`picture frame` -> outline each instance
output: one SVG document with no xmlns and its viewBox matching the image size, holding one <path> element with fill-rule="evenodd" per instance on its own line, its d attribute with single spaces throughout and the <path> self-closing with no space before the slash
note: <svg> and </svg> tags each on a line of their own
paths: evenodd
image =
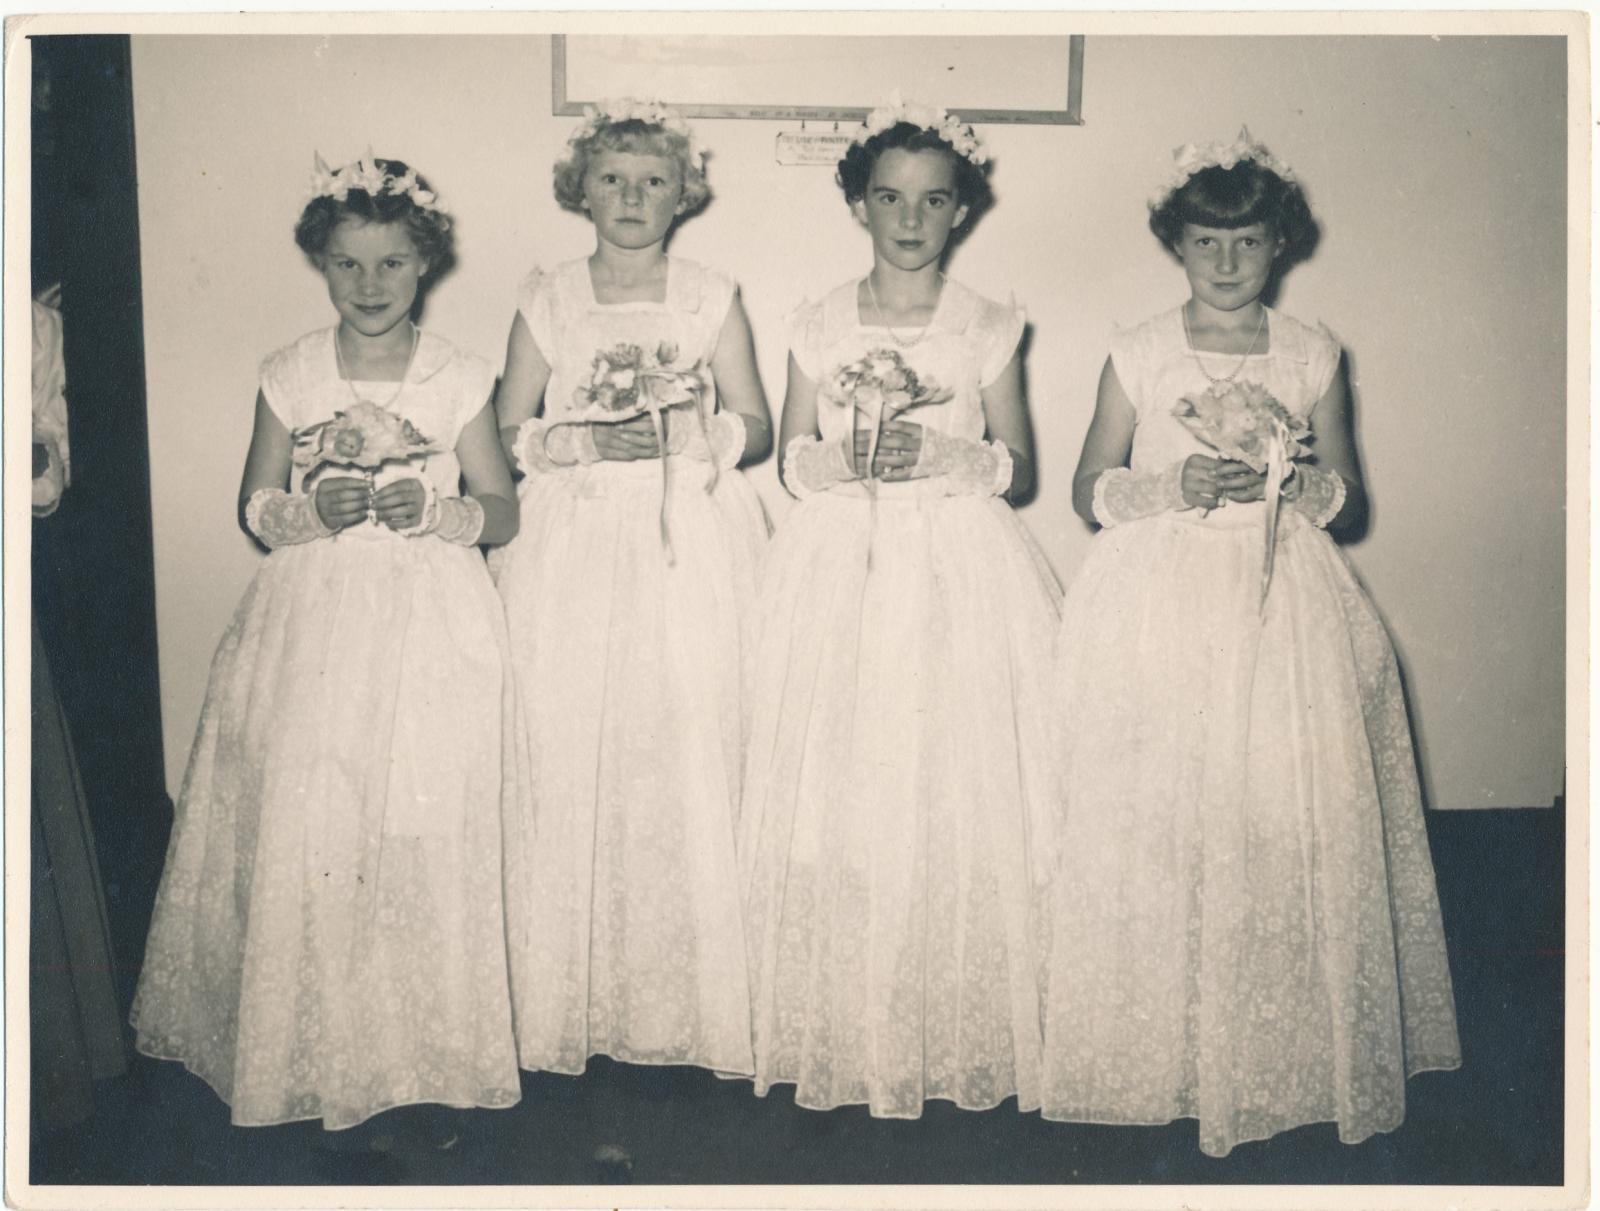
<svg viewBox="0 0 1600 1211">
<path fill-rule="evenodd" d="M 966 37 L 947 35 L 909 36 L 745 35 L 651 36 L 552 34 L 552 114 L 581 117 L 585 106 L 610 97 L 649 96 L 673 105 L 687 117 L 777 120 L 861 121 L 897 88 L 904 98 L 944 106 L 972 123 L 1082 125 L 1083 35 Z"/>
</svg>

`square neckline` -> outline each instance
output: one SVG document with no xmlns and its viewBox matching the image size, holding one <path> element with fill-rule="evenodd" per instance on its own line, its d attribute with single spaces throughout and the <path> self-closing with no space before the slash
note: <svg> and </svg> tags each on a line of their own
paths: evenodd
<svg viewBox="0 0 1600 1211">
<path fill-rule="evenodd" d="M 1178 328 L 1179 346 L 1184 354 L 1197 359 L 1203 357 L 1244 359 L 1245 362 L 1274 355 L 1278 348 L 1275 332 L 1277 318 L 1274 309 L 1263 304 L 1262 308 L 1265 315 L 1264 331 L 1268 342 L 1266 348 L 1261 351 L 1242 354 L 1197 349 L 1193 346 L 1185 319 L 1186 302 L 1174 310 L 1173 316 Z"/>
<path fill-rule="evenodd" d="M 416 357 L 412 358 L 402 378 L 394 380 L 375 380 L 345 377 L 341 370 L 340 357 L 337 343 L 339 329 L 337 325 L 326 330 L 330 333 L 325 357 L 331 377 L 335 381 L 347 384 L 353 389 L 357 385 L 377 386 L 393 388 L 408 385 L 413 381 L 412 376 L 416 368 Z M 418 326 L 418 349 L 423 338 L 420 326 Z M 380 403 L 387 411 L 389 406 Z"/>
<path fill-rule="evenodd" d="M 662 254 L 666 265 L 666 273 L 663 285 L 663 296 L 661 300 L 631 300 L 609 303 L 600 301 L 595 287 L 590 260 L 587 256 L 578 260 L 588 304 L 595 308 L 618 309 L 664 309 L 669 307 L 677 277 L 676 258 L 668 254 Z"/>
<path fill-rule="evenodd" d="M 929 333 L 933 331 L 943 316 L 952 292 L 953 281 L 946 275 L 941 284 L 939 297 L 934 309 L 921 333 L 908 344 L 900 347 L 908 348 L 918 343 Z M 869 274 L 853 282 L 851 296 L 851 309 L 857 329 L 864 331 L 887 332 L 893 337 L 897 330 L 887 323 L 869 324 L 863 320 L 859 295 L 861 286 L 867 282 Z"/>
</svg>

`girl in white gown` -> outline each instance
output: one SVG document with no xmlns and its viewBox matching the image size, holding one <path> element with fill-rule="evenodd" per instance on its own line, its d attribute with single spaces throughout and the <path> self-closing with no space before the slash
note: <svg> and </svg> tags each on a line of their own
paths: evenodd
<svg viewBox="0 0 1600 1211">
<path fill-rule="evenodd" d="M 1046 1031 L 1045 1117 L 1107 1123 L 1157 1123 L 1197 1117 L 1201 1149 L 1213 1155 L 1304 1123 L 1332 1120 L 1347 1143 L 1400 1124 L 1407 1075 L 1460 1063 L 1451 985 L 1397 661 L 1380 619 L 1327 531 L 1358 521 L 1365 502 L 1336 342 L 1260 302 L 1272 275 L 1308 250 L 1316 232 L 1299 186 L 1283 165 L 1244 134 L 1236 144 L 1184 149 L 1172 181 L 1152 209 L 1151 228 L 1182 265 L 1192 290 L 1189 302 L 1115 336 L 1073 488 L 1077 512 L 1103 528 L 1064 603 L 1058 666 L 1066 795 Z M 1286 480 L 1265 601 L 1266 479 L 1243 462 L 1220 459 L 1173 414 L 1180 398 L 1261 386 L 1311 431 L 1313 456 Z"/>
<path fill-rule="evenodd" d="M 498 577 L 524 700 L 537 790 L 536 838 L 530 845 L 525 943 L 514 951 L 519 1056 L 523 1067 L 575 1074 L 597 1053 L 634 1063 L 698 1065 L 730 1073 L 751 1072 L 748 988 L 733 846 L 744 736 L 744 667 L 750 656 L 756 582 L 768 531 L 759 499 L 737 467 L 770 447 L 770 421 L 755 365 L 749 327 L 733 281 L 721 271 L 665 254 L 664 243 L 674 222 L 709 196 L 701 157 L 678 114 L 651 102 L 608 102 L 579 127 L 556 171 L 556 198 L 594 222 L 596 252 L 526 280 L 513 325 L 497 409 L 507 447 L 522 470 L 522 533 L 505 549 Z M 658 419 L 642 410 L 650 399 L 677 404 Z"/>
<path fill-rule="evenodd" d="M 1041 892 L 1049 869 L 1048 664 L 1060 591 L 1005 497 L 1030 485 L 1032 450 L 1017 353 L 1023 315 L 944 278 L 939 268 L 952 232 L 989 200 L 984 154 L 971 128 L 940 112 L 902 105 L 874 113 L 840 165 L 839 179 L 853 214 L 872 234 L 874 268 L 795 313 L 782 429 L 784 483 L 799 498 L 774 539 L 761 600 L 763 623 L 741 826 L 741 858 L 751 955 L 757 1091 L 793 1082 L 798 1105 L 819 1109 L 864 1102 L 875 1116 L 918 1118 L 927 1098 L 985 1109 L 1015 1095 L 1023 1109 L 1039 1106 Z"/>
<path fill-rule="evenodd" d="M 183 1062 L 230 1104 L 235 1124 L 262 1125 L 309 1118 L 340 1129 L 402 1103 L 504 1107 L 520 1097 L 511 1018 L 503 885 L 520 886 L 514 867 L 527 773 L 503 616 L 476 543 L 505 541 L 518 526 L 513 491 L 492 420 L 490 365 L 410 322 L 419 282 L 446 269 L 451 257 L 451 228 L 424 182 L 402 163 L 378 159 L 319 174 L 295 236 L 324 277 L 340 323 L 308 335 L 265 359 L 240 501 L 246 527 L 269 549 L 217 649 L 162 879 L 133 1016 L 141 1051 Z M 296 438 L 362 400 L 409 424 L 436 452 L 383 466 L 374 481 L 331 468 L 290 467 Z"/>
</svg>

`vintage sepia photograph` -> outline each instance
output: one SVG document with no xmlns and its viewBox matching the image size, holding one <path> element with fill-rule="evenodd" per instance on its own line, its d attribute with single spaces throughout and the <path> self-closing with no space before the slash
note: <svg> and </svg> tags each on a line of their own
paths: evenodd
<svg viewBox="0 0 1600 1211">
<path fill-rule="evenodd" d="M 12 1206 L 1582 1206 L 1588 1186 L 1589 17 L 1585 14 L 598 13 L 12 17 L 6 21 L 6 1198 Z M 22 397 L 31 395 L 31 511 L 21 504 Z"/>
</svg>

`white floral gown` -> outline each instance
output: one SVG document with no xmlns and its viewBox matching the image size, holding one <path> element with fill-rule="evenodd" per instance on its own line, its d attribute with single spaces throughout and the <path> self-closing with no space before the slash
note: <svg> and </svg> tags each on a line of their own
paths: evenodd
<svg viewBox="0 0 1600 1211">
<path fill-rule="evenodd" d="M 757 1091 L 793 1082 L 797 1104 L 814 1109 L 865 1103 L 874 1116 L 916 1118 L 927 1098 L 987 1109 L 1015 1094 L 1024 1110 L 1039 1106 L 1041 898 L 1049 868 L 1048 666 L 1060 591 L 1040 552 L 1003 498 L 972 494 L 942 477 L 878 484 L 875 506 L 859 481 L 802 499 L 788 514 L 773 543 L 761 598 L 763 625 L 741 827 L 741 856 L 752 967 Z M 818 384 L 871 349 L 895 349 L 927 384 L 953 392 L 951 400 L 909 414 L 922 425 L 974 441 L 985 435 L 980 389 L 998 375 L 1017 349 L 1024 317 L 949 281 L 923 338 L 901 349 L 885 330 L 861 325 L 854 280 L 794 316 L 791 349 L 800 368 Z M 845 407 L 818 394 L 819 429 L 824 440 L 840 440 L 854 424 Z"/>
<path fill-rule="evenodd" d="M 1407 1074 L 1459 1065 L 1452 990 L 1397 661 L 1382 623 L 1335 542 L 1285 505 L 1265 613 L 1259 612 L 1264 504 L 1163 513 L 1101 532 L 1065 601 L 1059 655 L 1065 809 L 1046 1033 L 1045 1117 L 1106 1123 L 1155 1123 L 1197 1117 L 1202 1150 L 1213 1155 L 1301 1124 L 1332 1120 L 1347 1143 L 1401 1123 Z M 1154 472 L 1205 448 L 1170 413 L 1179 398 L 1207 387 L 1175 309 L 1117 336 L 1110 356 L 1138 416 L 1131 467 Z M 1237 381 L 1261 383 L 1293 413 L 1306 416 L 1333 380 L 1340 350 L 1330 336 L 1270 311 L 1268 352 L 1248 358 Z M 1222 376 L 1240 359 L 1204 354 L 1208 370 Z"/>
<path fill-rule="evenodd" d="M 505 550 L 498 577 L 526 710 L 537 792 L 535 837 L 530 843 L 526 945 L 516 952 L 516 1023 L 522 1066 L 575 1075 L 594 1054 L 643 1064 L 692 1064 L 734 1074 L 751 1072 L 749 1004 L 734 845 L 743 739 L 744 669 L 752 641 L 755 589 L 768 528 L 758 498 L 741 472 L 724 469 L 708 494 L 709 463 L 675 454 L 667 459 L 666 515 L 674 561 L 669 563 L 660 528 L 663 485 L 662 460 L 608 461 L 527 475 L 521 485 L 523 527 Z M 518 309 L 551 369 L 543 415 L 553 421 L 574 410 L 574 392 L 598 352 L 628 342 L 652 351 L 664 340 L 677 345 L 679 366 L 710 361 L 734 296 L 734 282 L 715 270 L 672 257 L 664 303 L 599 304 L 584 259 L 525 282 Z"/>
<path fill-rule="evenodd" d="M 142 1052 L 183 1062 L 229 1102 L 235 1124 L 261 1125 L 314 1117 L 341 1129 L 392 1106 L 420 1102 L 501 1108 L 519 1099 L 507 960 L 505 886 L 519 887 L 520 820 L 528 776 L 503 615 L 480 553 L 431 536 L 408 538 L 364 522 L 332 537 L 277 549 L 263 560 L 218 648 L 180 800 L 132 1017 Z M 493 379 L 487 363 L 423 332 L 405 388 L 390 407 L 450 452 L 463 425 L 488 401 Z M 275 415 L 291 430 L 328 418 L 355 398 L 336 370 L 332 328 L 309 335 L 265 360 L 260 385 Z M 448 451 L 380 474 L 379 483 L 420 470 L 445 497 L 460 491 L 457 457 Z M 382 403 L 395 393 L 396 383 L 355 384 L 362 395 Z"/>
</svg>

